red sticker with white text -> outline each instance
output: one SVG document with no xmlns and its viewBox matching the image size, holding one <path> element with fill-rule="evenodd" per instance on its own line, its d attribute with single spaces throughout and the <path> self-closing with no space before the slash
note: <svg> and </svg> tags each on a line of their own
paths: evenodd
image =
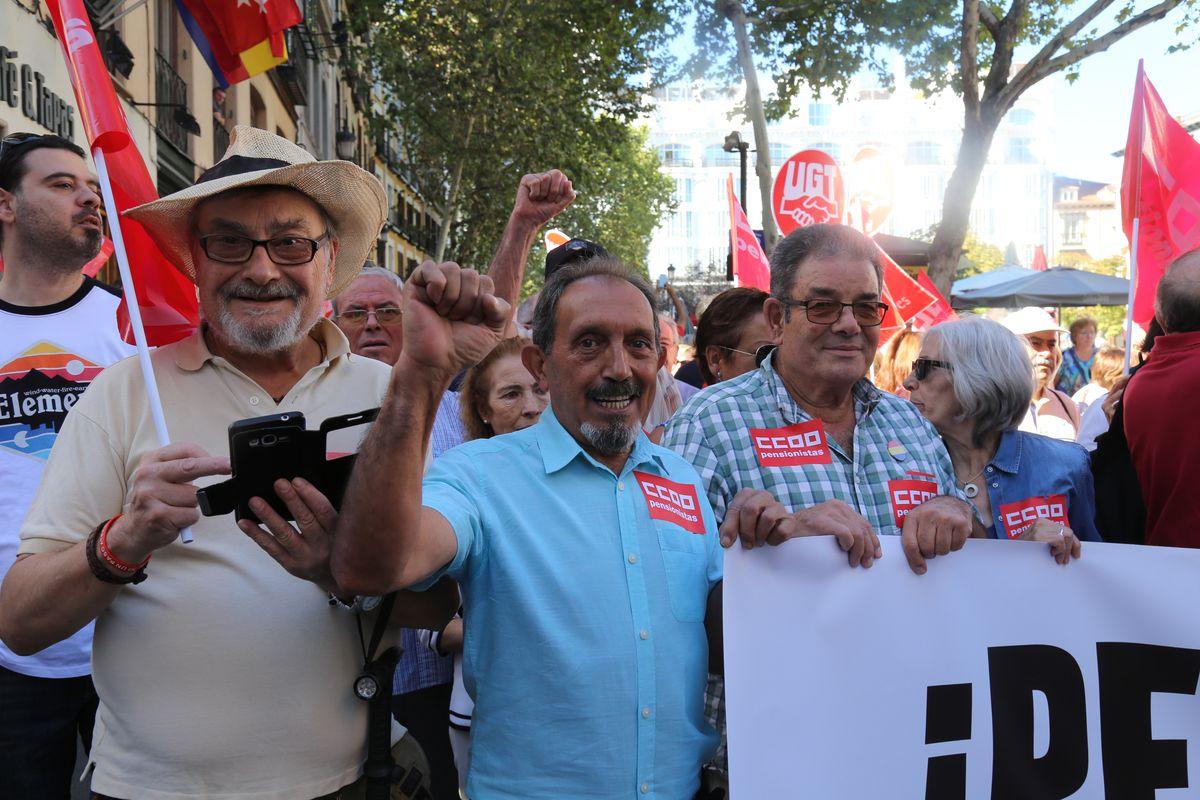
<svg viewBox="0 0 1200 800">
<path fill-rule="evenodd" d="M 676 524 L 694 534 L 703 535 L 706 531 L 696 488 L 693 484 L 678 483 L 656 475 L 635 471 L 633 475 L 644 495 L 651 518 Z"/>
<path fill-rule="evenodd" d="M 1065 526 L 1069 525 L 1067 514 L 1067 503 L 1065 495 L 1059 495 L 1029 497 L 1023 500 L 1001 505 L 999 510 L 1005 531 L 1009 539 L 1016 539 L 1026 532 L 1040 518 L 1045 518 Z"/>
<path fill-rule="evenodd" d="M 761 467 L 782 467 L 832 463 L 832 456 L 826 440 L 822 421 L 814 419 L 809 421 L 779 428 L 767 429 L 749 429 L 751 441 Z"/>
<path fill-rule="evenodd" d="M 888 480 L 888 494 L 896 526 L 902 529 L 906 518 L 910 511 L 938 494 L 938 484 L 933 481 L 905 478 Z"/>
</svg>

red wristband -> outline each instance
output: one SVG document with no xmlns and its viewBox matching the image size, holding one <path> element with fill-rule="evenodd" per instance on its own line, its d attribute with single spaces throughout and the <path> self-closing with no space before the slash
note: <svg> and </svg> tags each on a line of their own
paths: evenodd
<svg viewBox="0 0 1200 800">
<path fill-rule="evenodd" d="M 119 514 L 106 522 L 102 528 L 97 543 L 97 551 L 100 556 L 110 567 L 123 572 L 136 572 L 144 567 L 149 563 L 151 556 L 147 556 L 141 563 L 135 565 L 127 563 L 113 554 L 107 545 L 107 535 L 112 525 L 123 515 Z"/>
</svg>

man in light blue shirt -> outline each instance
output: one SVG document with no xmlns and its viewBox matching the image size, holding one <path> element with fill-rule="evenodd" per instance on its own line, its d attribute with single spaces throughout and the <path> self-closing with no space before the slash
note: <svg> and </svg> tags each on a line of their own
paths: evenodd
<svg viewBox="0 0 1200 800">
<path fill-rule="evenodd" d="M 640 428 L 663 360 L 650 288 L 613 259 L 596 259 L 558 271 L 542 292 L 534 322 L 534 344 L 523 352 L 524 363 L 550 393 L 551 407 L 531 429 L 464 445 L 441 456 L 421 486 L 422 456 L 441 394 L 462 365 L 482 358 L 501 336 L 509 309 L 491 294 L 490 280 L 451 264 L 424 264 L 407 285 L 404 352 L 394 368 L 392 387 L 360 455 L 344 501 L 334 546 L 333 569 L 343 590 L 378 594 L 451 575 L 460 581 L 465 604 L 465 681 L 476 702 L 468 795 L 474 800 L 690 798 L 698 788 L 700 768 L 717 742 L 702 713 L 708 656 L 705 622 L 720 619 L 708 606 L 723 572 L 717 527 L 698 473 L 680 457 L 651 443 Z M 722 538 L 735 541 L 741 525 L 760 526 L 785 538 L 793 533 L 785 511 L 742 499 L 746 514 L 731 514 Z"/>
</svg>

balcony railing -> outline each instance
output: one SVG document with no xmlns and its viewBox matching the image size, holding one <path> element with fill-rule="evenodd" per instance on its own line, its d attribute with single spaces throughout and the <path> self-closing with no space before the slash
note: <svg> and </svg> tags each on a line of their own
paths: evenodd
<svg viewBox="0 0 1200 800">
<path fill-rule="evenodd" d="M 229 131 L 214 119 L 213 124 L 214 135 L 213 140 L 213 160 L 214 164 L 223 156 L 229 145 L 230 137 Z"/>
<path fill-rule="evenodd" d="M 155 102 L 160 105 L 156 110 L 156 129 L 163 137 L 185 155 L 189 155 L 189 134 L 176 120 L 176 112 L 188 109 L 187 84 L 163 55 L 156 50 L 155 55 Z M 176 107 L 167 107 L 162 104 L 168 104 Z"/>
</svg>

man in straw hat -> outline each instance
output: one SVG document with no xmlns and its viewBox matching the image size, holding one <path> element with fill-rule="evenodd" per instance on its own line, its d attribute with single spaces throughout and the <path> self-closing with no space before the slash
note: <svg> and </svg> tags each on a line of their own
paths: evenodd
<svg viewBox="0 0 1200 800">
<path fill-rule="evenodd" d="M 368 707 L 351 693 L 363 661 L 354 615 L 336 606 L 328 559 L 334 511 L 327 499 L 305 480 L 277 481 L 274 489 L 298 520 L 293 527 L 258 498 L 250 504 L 266 528 L 229 517 L 200 517 L 195 485 L 214 483 L 230 471 L 226 428 L 236 420 L 287 411 L 303 412 L 314 429 L 322 420 L 379 405 L 390 371 L 375 360 L 351 355 L 344 334 L 320 315 L 321 303 L 350 282 L 364 263 L 387 213 L 384 193 L 376 178 L 346 161 L 320 162 L 292 143 L 262 130 L 238 126 L 227 152 L 194 186 L 126 212 L 144 225 L 175 264 L 196 283 L 205 322 L 195 335 L 151 354 L 173 444 L 158 448 L 139 367 L 131 358 L 102 373 L 75 407 L 59 437 L 22 532 L 19 554 L 0 595 L 0 635 L 16 653 L 34 653 L 96 620 L 93 667 L 100 703 L 91 757 L 93 791 L 100 797 L 295 800 L 331 796 L 360 777 Z M 401 598 L 392 617 L 399 625 L 439 625 L 449 617 L 456 599 L 437 594 Z M 194 528 L 194 544 L 178 542 L 181 528 Z"/>
</svg>

